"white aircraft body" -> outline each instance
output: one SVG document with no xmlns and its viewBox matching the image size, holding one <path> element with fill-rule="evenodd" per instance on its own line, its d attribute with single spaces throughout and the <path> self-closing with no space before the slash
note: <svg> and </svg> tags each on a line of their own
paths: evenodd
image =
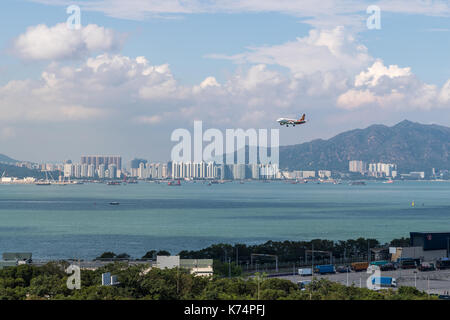
<svg viewBox="0 0 450 320">
<path fill-rule="evenodd" d="M 290 124 L 291 125 L 295 126 L 296 125 L 300 125 L 306 123 L 305 116 L 305 114 L 304 113 L 300 119 L 296 119 L 282 118 L 277 119 L 277 122 L 281 125 L 286 125 L 288 128 Z"/>
</svg>

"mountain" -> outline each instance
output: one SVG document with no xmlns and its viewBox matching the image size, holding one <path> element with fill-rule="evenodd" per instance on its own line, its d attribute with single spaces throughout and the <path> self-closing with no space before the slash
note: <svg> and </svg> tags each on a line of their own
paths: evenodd
<svg viewBox="0 0 450 320">
<path fill-rule="evenodd" d="M 0 162 L 7 163 L 14 163 L 18 162 L 18 161 L 11 158 L 3 154 L 0 154 Z"/>
<path fill-rule="evenodd" d="M 383 125 L 373 125 L 367 128 L 348 131 L 340 134 L 328 140 L 317 139 L 306 143 L 280 147 L 280 168 L 292 170 L 313 170 L 322 169 L 347 171 L 349 160 L 362 160 L 368 162 L 380 162 L 397 164 L 399 172 L 420 171 L 428 171 L 432 168 L 441 169 L 450 169 L 450 127 L 435 125 L 426 125 L 405 120 L 391 127 Z"/>
</svg>

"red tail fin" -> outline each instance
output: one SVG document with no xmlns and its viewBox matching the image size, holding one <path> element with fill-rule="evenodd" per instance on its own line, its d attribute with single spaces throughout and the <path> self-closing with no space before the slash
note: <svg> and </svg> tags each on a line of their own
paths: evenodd
<svg viewBox="0 0 450 320">
<path fill-rule="evenodd" d="M 299 121 L 304 121 L 305 119 L 305 114 L 303 114 Z"/>
</svg>

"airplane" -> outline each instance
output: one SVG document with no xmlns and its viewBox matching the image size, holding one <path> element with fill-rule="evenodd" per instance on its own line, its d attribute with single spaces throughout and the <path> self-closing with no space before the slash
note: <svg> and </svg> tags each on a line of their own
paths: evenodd
<svg viewBox="0 0 450 320">
<path fill-rule="evenodd" d="M 286 125 L 286 127 L 290 127 L 288 126 L 291 125 L 295 126 L 296 124 L 299 125 L 306 123 L 305 116 L 305 114 L 303 114 L 301 118 L 297 120 L 295 119 L 281 118 L 277 119 L 277 122 L 281 125 Z"/>
</svg>

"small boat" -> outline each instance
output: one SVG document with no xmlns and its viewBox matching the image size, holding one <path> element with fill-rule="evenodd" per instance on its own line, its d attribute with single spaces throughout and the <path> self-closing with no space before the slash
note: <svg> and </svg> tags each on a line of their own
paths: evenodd
<svg viewBox="0 0 450 320">
<path fill-rule="evenodd" d="M 170 186 L 181 186 L 181 183 L 179 179 L 176 184 L 174 181 L 169 181 L 168 184 Z"/>
<path fill-rule="evenodd" d="M 388 184 L 393 183 L 395 182 L 391 179 L 388 180 L 383 182 L 384 183 Z"/>
<path fill-rule="evenodd" d="M 349 184 L 351 185 L 365 185 L 367 184 L 363 181 L 354 181 Z"/>
<path fill-rule="evenodd" d="M 48 186 L 52 184 L 48 181 L 38 181 L 40 182 L 36 182 L 35 185 L 40 186 Z"/>
<path fill-rule="evenodd" d="M 111 202 L 108 204 L 113 205 L 117 205 L 121 204 L 118 202 L 113 201 L 115 202 Z"/>
<path fill-rule="evenodd" d="M 121 182 L 114 181 L 111 181 L 107 182 L 107 185 L 121 185 Z"/>
</svg>

